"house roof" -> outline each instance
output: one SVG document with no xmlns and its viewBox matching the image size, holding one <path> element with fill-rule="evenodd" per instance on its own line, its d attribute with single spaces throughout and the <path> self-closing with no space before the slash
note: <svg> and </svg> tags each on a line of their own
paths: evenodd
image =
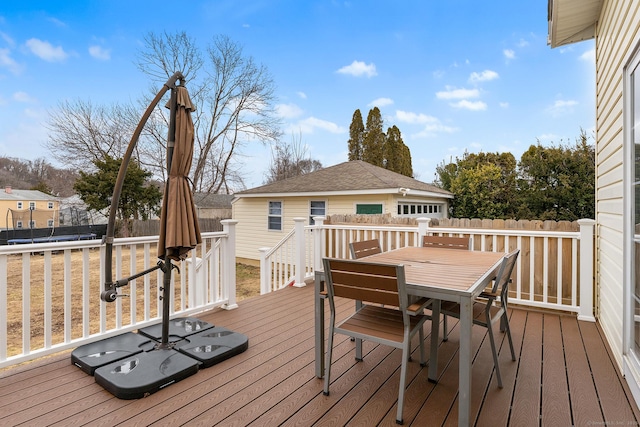
<svg viewBox="0 0 640 427">
<path fill-rule="evenodd" d="M 1 190 L 0 191 L 0 200 L 7 201 L 54 201 L 59 200 L 55 197 L 47 194 L 37 190 L 26 190 L 12 189 L 6 188 Z"/>
<path fill-rule="evenodd" d="M 303 175 L 283 180 L 235 193 L 235 197 L 256 197 L 270 195 L 285 195 L 291 193 L 298 195 L 317 194 L 370 194 L 393 193 L 416 194 L 424 196 L 434 196 L 448 198 L 453 198 L 453 194 L 440 188 L 374 165 L 359 160 L 342 163 Z"/>
<path fill-rule="evenodd" d="M 231 209 L 231 202 L 235 195 L 223 194 L 199 193 L 194 193 L 194 202 L 198 208 L 202 208 L 225 209 Z"/>
<path fill-rule="evenodd" d="M 604 0 L 548 0 L 548 43 L 552 48 L 585 40 L 595 37 L 596 22 L 598 21 L 603 1 Z"/>
</svg>

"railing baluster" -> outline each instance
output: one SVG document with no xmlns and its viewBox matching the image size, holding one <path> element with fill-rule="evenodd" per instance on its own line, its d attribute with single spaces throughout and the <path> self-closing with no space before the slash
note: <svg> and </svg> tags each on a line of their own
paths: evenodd
<svg viewBox="0 0 640 427">
<path fill-rule="evenodd" d="M 49 349 L 52 345 L 52 276 L 51 271 L 52 251 L 44 251 L 44 269 L 43 273 L 44 275 L 44 347 Z"/>
<path fill-rule="evenodd" d="M 27 252 L 22 254 L 23 265 L 22 263 L 22 293 L 23 297 L 22 304 L 22 339 L 23 343 L 22 348 L 23 353 L 28 354 L 30 351 L 30 310 L 30 258 L 31 254 Z"/>
</svg>

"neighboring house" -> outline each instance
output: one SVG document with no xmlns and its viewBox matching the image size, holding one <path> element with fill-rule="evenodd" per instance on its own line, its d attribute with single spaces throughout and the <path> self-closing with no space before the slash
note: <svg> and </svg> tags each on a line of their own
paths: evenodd
<svg viewBox="0 0 640 427">
<path fill-rule="evenodd" d="M 194 202 L 196 206 L 197 214 L 199 219 L 212 218 L 228 219 L 232 217 L 232 201 L 235 195 L 224 194 L 194 193 Z"/>
<path fill-rule="evenodd" d="M 59 226 L 59 202 L 57 198 L 36 190 L 24 190 L 12 189 L 11 186 L 6 186 L 4 190 L 0 190 L 0 224 L 3 230 L 10 229 L 52 228 Z"/>
<path fill-rule="evenodd" d="M 595 37 L 596 101 L 596 251 L 595 286 L 597 298 L 595 315 L 601 326 L 617 363 L 624 374 L 637 402 L 640 403 L 640 227 L 640 113 L 640 10 L 640 0 L 549 0 L 549 44 L 553 48 Z"/>
<path fill-rule="evenodd" d="M 306 219 L 305 224 L 313 224 L 313 216 L 327 216 L 335 214 L 389 214 L 395 217 L 417 217 L 446 218 L 450 201 L 453 197 L 452 193 L 434 186 L 362 161 L 349 161 L 300 176 L 236 193 L 233 203 L 233 219 L 239 221 L 236 233 L 236 252 L 238 259 L 259 260 L 259 248 L 275 246 L 294 226 L 293 218 L 301 217 Z"/>
</svg>

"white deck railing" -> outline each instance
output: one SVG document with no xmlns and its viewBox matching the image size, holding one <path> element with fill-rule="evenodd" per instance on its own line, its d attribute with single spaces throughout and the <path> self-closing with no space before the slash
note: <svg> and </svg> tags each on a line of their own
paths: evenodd
<svg viewBox="0 0 640 427">
<path fill-rule="evenodd" d="M 160 269 L 130 282 L 119 290 L 122 296 L 112 303 L 100 301 L 100 294 L 104 286 L 104 267 L 105 247 L 99 239 L 67 242 L 0 246 L 0 368 L 157 323 L 162 317 L 162 304 L 159 298 L 163 273 Z M 223 232 L 202 233 L 203 242 L 172 273 L 171 314 L 187 316 L 215 307 L 236 308 L 235 239 L 235 220 L 223 220 Z M 158 236 L 114 239 L 114 281 L 155 266 Z"/>
<path fill-rule="evenodd" d="M 378 238 L 384 251 L 407 246 L 419 246 L 423 235 L 429 234 L 470 237 L 472 244 L 472 250 L 506 252 L 519 248 L 520 252 L 510 292 L 510 303 L 525 306 L 559 310 L 578 313 L 580 319 L 593 321 L 593 289 L 594 280 L 593 269 L 594 221 L 589 219 L 579 220 L 580 232 L 509 229 L 489 229 L 429 227 L 429 219 L 418 218 L 418 226 L 375 226 L 363 224 L 336 225 L 324 224 L 324 217 L 317 217 L 315 226 L 303 226 L 304 218 L 296 218 L 294 230 L 275 247 L 261 249 L 261 288 L 263 293 L 278 289 L 292 283 L 302 285 L 306 279 L 313 277 L 314 268 L 320 269 L 322 257 L 336 257 L 349 258 L 349 242 Z"/>
</svg>

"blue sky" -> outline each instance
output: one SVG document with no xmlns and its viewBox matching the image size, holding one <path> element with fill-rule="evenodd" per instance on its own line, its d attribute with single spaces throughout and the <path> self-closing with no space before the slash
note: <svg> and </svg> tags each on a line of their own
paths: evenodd
<svg viewBox="0 0 640 427">
<path fill-rule="evenodd" d="M 149 89 L 149 80 L 134 65 L 145 34 L 184 31 L 204 47 L 215 35 L 224 34 L 243 46 L 244 54 L 267 67 L 275 81 L 278 109 L 283 121 L 283 141 L 301 140 L 310 155 L 327 167 L 347 160 L 348 129 L 355 109 L 360 109 L 364 119 L 374 105 L 381 109 L 385 129 L 396 124 L 411 151 L 414 172 L 419 180 L 433 182 L 437 165 L 468 152 L 511 152 L 518 158 L 532 144 L 573 143 L 583 128 L 592 136 L 595 124 L 595 53 L 593 40 L 551 50 L 547 43 L 547 0 L 492 1 L 464 0 L 363 0 L 359 1 L 303 0 L 242 1 L 220 0 L 179 2 L 106 0 L 100 1 L 44 1 L 4 2 L 0 8 L 0 155 L 29 159 L 50 157 L 44 146 L 48 114 L 62 101 L 79 99 L 107 105 L 136 100 Z M 270 149 L 257 143 L 244 147 L 246 187 L 262 185 L 270 158 Z"/>
</svg>

